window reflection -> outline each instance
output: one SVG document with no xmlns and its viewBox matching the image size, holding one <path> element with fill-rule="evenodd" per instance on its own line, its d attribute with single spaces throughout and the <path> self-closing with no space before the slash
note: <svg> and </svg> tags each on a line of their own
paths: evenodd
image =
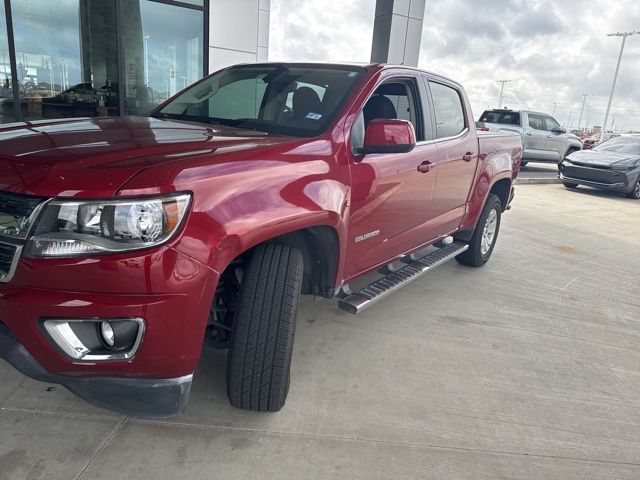
<svg viewBox="0 0 640 480">
<path fill-rule="evenodd" d="M 143 0 L 123 0 L 123 7 L 125 62 L 125 109 L 127 114 L 145 114 L 150 112 L 153 108 L 190 84 L 198 80 L 203 74 L 203 12 L 195 10 Z"/>
<path fill-rule="evenodd" d="M 115 85 L 117 77 L 117 66 L 115 24 L 115 0 L 31 0 L 27 2 L 12 2 L 17 68 L 22 115 L 25 120 L 48 118 L 109 115 L 117 113 L 117 89 Z"/>
<path fill-rule="evenodd" d="M 14 105 L 4 3 L 0 0 L 0 123 L 14 121 L 14 114 L 19 108 L 23 120 L 75 117 L 109 116 L 121 114 L 144 114 L 203 75 L 204 11 L 144 0 L 120 0 L 121 37 L 124 59 L 119 71 L 118 56 L 116 0 L 13 0 L 11 4 L 16 55 L 17 90 L 19 94 L 19 105 Z M 178 0 L 182 3 L 198 6 L 204 5 L 202 0 Z M 124 111 L 120 112 L 119 93 L 123 94 Z M 123 78 L 125 84 L 119 85 L 119 78 Z"/>
<path fill-rule="evenodd" d="M 13 104 L 12 98 L 10 58 L 8 48 L 4 2 L 0 4 L 0 61 L 2 62 L 0 65 L 0 123 L 5 123 L 13 121 L 13 114 L 12 110 Z"/>
</svg>

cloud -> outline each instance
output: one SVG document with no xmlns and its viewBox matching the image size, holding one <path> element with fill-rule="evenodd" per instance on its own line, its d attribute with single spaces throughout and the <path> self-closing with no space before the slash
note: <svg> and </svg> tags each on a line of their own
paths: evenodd
<svg viewBox="0 0 640 480">
<path fill-rule="evenodd" d="M 620 39 L 606 36 L 608 32 L 640 30 L 640 2 L 632 0 L 582 2 L 577 0 L 558 2 L 547 0 L 498 0 L 487 2 L 472 0 L 428 0 L 422 37 L 419 67 L 454 78 L 464 85 L 477 117 L 486 107 L 496 107 L 499 94 L 498 79 L 512 79 L 505 89 L 505 102 L 511 108 L 527 108 L 551 112 L 555 109 L 557 120 L 564 124 L 571 114 L 572 126 L 576 126 L 583 94 L 588 94 L 582 127 L 589 116 L 589 125 L 602 124 L 620 46 Z M 369 61 L 376 0 L 339 0 L 329 3 L 318 0 L 272 0 L 270 60 Z M 612 108 L 616 127 L 640 130 L 640 91 L 637 80 L 640 76 L 640 35 L 628 39 Z"/>
</svg>

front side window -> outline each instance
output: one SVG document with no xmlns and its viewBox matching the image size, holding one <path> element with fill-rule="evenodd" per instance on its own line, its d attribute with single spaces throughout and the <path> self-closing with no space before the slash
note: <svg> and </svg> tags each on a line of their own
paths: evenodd
<svg viewBox="0 0 640 480">
<path fill-rule="evenodd" d="M 541 116 L 539 115 L 533 114 L 529 114 L 528 116 L 529 126 L 534 129 L 539 130 L 545 130 L 544 124 Z"/>
<path fill-rule="evenodd" d="M 268 133 L 307 137 L 319 135 L 329 125 L 365 70 L 357 67 L 313 67 L 278 65 L 246 65 L 228 68 L 191 87 L 153 114 L 160 117 L 204 122 L 262 131 Z"/>
<path fill-rule="evenodd" d="M 459 92 L 453 88 L 439 83 L 429 82 L 434 104 L 436 121 L 436 130 L 437 138 L 443 138 L 452 137 L 457 135 L 464 131 L 466 124 L 464 110 Z"/>
<path fill-rule="evenodd" d="M 544 118 L 545 126 L 545 130 L 550 131 L 556 131 L 561 129 L 561 128 L 557 121 L 552 118 L 553 117 L 545 116 Z"/>
<path fill-rule="evenodd" d="M 413 124 L 417 141 L 425 140 L 421 111 L 418 105 L 418 98 L 417 87 L 414 80 L 400 79 L 386 82 L 376 88 L 373 94 L 367 101 L 362 110 L 357 117 L 351 131 L 351 144 L 352 152 L 356 152 L 358 148 L 363 146 L 366 127 L 373 119 L 396 119 L 409 121 Z"/>
</svg>

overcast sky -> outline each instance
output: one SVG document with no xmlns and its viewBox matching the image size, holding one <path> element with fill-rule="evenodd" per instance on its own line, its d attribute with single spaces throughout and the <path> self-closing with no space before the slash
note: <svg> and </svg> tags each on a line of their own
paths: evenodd
<svg viewBox="0 0 640 480">
<path fill-rule="evenodd" d="M 470 98 L 476 118 L 485 108 L 498 106 L 499 88 L 495 80 L 512 79 L 505 89 L 504 104 L 511 108 L 527 108 L 552 113 L 556 101 L 556 119 L 564 125 L 573 111 L 571 125 L 576 127 L 583 94 L 589 94 L 581 123 L 584 127 L 588 118 L 589 126 L 602 124 L 620 46 L 621 39 L 605 36 L 609 32 L 640 30 L 640 0 L 590 1 L 566 0 L 427 0 L 419 67 L 453 78 L 463 84 Z M 375 0 L 271 0 L 270 60 L 356 61 L 367 62 L 370 56 Z M 615 130 L 620 128 L 640 130 L 640 35 L 628 39 L 612 109 Z"/>
</svg>

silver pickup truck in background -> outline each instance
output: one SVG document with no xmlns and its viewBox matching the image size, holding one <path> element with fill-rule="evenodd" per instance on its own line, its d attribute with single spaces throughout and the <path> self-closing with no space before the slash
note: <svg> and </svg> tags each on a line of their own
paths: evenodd
<svg viewBox="0 0 640 480">
<path fill-rule="evenodd" d="M 567 155 L 582 149 L 582 142 L 577 136 L 566 132 L 554 118 L 549 115 L 542 113 L 522 110 L 518 111 L 507 109 L 485 110 L 476 124 L 478 130 L 493 132 L 515 132 L 521 136 L 524 148 L 524 153 L 522 162 L 523 166 L 530 162 L 543 162 L 559 164 Z"/>
</svg>

